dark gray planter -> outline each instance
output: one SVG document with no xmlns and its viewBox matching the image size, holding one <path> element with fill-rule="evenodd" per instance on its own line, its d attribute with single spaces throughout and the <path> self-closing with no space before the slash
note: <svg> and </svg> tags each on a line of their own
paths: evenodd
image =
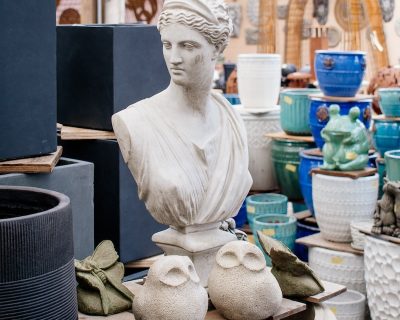
<svg viewBox="0 0 400 320">
<path fill-rule="evenodd" d="M 95 245 L 106 239 L 112 240 L 123 263 L 163 253 L 151 240 L 151 236 L 156 232 L 166 229 L 166 226 L 157 223 L 151 216 L 145 207 L 144 203 L 138 199 L 137 186 L 120 153 L 118 143 L 114 140 L 99 140 L 83 141 L 60 141 L 64 149 L 64 155 L 69 157 L 94 163 L 94 201 L 95 223 Z"/>
<path fill-rule="evenodd" d="M 0 186 L 0 320 L 51 320 L 58 319 L 77 320 L 77 308 L 76 285 L 73 256 L 73 243 L 72 216 L 69 198 L 62 194 L 52 191 L 42 189 L 21 187 L 8 187 Z"/>
<path fill-rule="evenodd" d="M 35 187 L 53 190 L 65 194 L 70 198 L 73 217 L 74 245 L 74 254 L 76 259 L 83 259 L 92 254 L 94 247 L 94 216 L 93 195 L 94 165 L 88 162 L 65 158 L 61 158 L 51 174 L 8 174 L 0 175 L 0 185 L 13 185 Z"/>
<path fill-rule="evenodd" d="M 20 0 L 18 1 L 0 1 L 0 37 L 1 41 L 0 62 L 0 160 L 21 158 L 49 153 L 56 150 L 56 40 L 55 17 L 55 1 L 42 1 Z"/>
<path fill-rule="evenodd" d="M 111 116 L 131 104 L 155 94 L 167 87 L 170 79 L 163 57 L 162 48 L 159 32 L 154 25 L 135 24 L 121 25 L 95 25 L 57 26 L 57 90 L 58 122 L 66 125 L 112 131 Z"/>
</svg>

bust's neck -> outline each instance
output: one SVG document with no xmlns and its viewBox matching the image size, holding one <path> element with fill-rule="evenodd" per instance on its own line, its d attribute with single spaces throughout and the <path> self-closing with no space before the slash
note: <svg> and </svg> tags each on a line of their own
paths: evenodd
<svg viewBox="0 0 400 320">
<path fill-rule="evenodd" d="M 207 85 L 192 87 L 188 87 L 180 86 L 171 81 L 170 85 L 167 90 L 169 91 L 170 97 L 174 100 L 174 105 L 179 111 L 184 113 L 186 112 L 195 113 L 200 115 L 205 116 L 211 100 L 211 86 L 205 86 Z"/>
</svg>

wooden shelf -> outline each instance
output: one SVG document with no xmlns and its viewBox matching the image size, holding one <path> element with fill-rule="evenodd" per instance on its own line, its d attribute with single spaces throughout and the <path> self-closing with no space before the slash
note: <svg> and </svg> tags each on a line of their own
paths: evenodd
<svg viewBox="0 0 400 320">
<path fill-rule="evenodd" d="M 58 146 L 56 152 L 47 155 L 36 157 L 27 158 L 0 162 L 0 173 L 51 173 L 58 162 L 61 156 L 63 150 L 61 146 Z"/>
<path fill-rule="evenodd" d="M 313 247 L 319 247 L 337 251 L 352 253 L 358 255 L 363 255 L 363 251 L 357 250 L 351 247 L 350 243 L 342 243 L 329 241 L 323 238 L 320 232 L 312 235 L 297 239 L 295 243 L 306 245 L 304 246 Z"/>
<path fill-rule="evenodd" d="M 98 139 L 103 140 L 112 139 L 116 139 L 114 132 L 110 131 L 97 130 L 91 129 L 81 128 L 66 126 L 58 124 L 57 126 L 61 140 L 94 140 Z"/>
<path fill-rule="evenodd" d="M 319 294 L 303 299 L 305 301 L 313 303 L 320 303 L 330 299 L 346 291 L 347 289 L 345 286 L 338 284 L 326 281 L 322 281 L 325 291 Z"/>
<path fill-rule="evenodd" d="M 310 211 L 308 210 L 304 210 L 306 211 L 297 212 L 292 215 L 298 220 L 302 220 L 307 219 L 312 217 L 312 215 Z"/>
<path fill-rule="evenodd" d="M 400 121 L 400 117 L 388 117 L 382 114 L 380 115 L 375 115 L 371 118 L 374 120 L 379 120 L 396 121 Z"/>
<path fill-rule="evenodd" d="M 125 268 L 133 268 L 131 269 L 140 268 L 150 268 L 154 262 L 155 262 L 160 258 L 164 256 L 162 253 L 161 255 L 159 255 L 147 258 L 134 261 L 130 262 L 124 264 Z"/>
<path fill-rule="evenodd" d="M 357 179 L 363 177 L 371 176 L 373 175 L 377 172 L 377 168 L 365 168 L 364 170 L 350 171 L 343 171 L 327 170 L 319 168 L 313 168 L 310 173 L 319 174 L 330 176 L 343 177 L 347 177 L 353 179 Z"/>
<path fill-rule="evenodd" d="M 311 136 L 299 136 L 289 135 L 284 132 L 276 132 L 272 133 L 269 133 L 265 134 L 265 136 L 273 139 L 285 140 L 289 140 L 303 142 L 307 142 L 311 143 L 314 142 L 314 138 Z"/>
<path fill-rule="evenodd" d="M 398 238 L 386 235 L 380 234 L 375 234 L 371 232 L 371 231 L 373 224 L 372 222 L 371 225 L 367 227 L 359 228 L 361 227 L 357 228 L 359 231 L 367 235 L 372 236 L 379 239 L 388 241 L 396 244 L 400 244 L 400 238 Z"/>
</svg>

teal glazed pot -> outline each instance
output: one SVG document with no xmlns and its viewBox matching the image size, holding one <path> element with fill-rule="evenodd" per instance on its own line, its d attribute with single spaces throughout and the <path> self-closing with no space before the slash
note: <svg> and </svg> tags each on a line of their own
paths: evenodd
<svg viewBox="0 0 400 320">
<path fill-rule="evenodd" d="M 256 244 L 264 253 L 266 259 L 267 265 L 271 266 L 271 261 L 267 254 L 264 251 L 260 243 L 257 235 L 257 231 L 259 231 L 263 234 L 271 237 L 280 241 L 286 245 L 290 249 L 294 252 L 295 240 L 296 239 L 297 221 L 294 216 L 290 216 L 275 214 L 266 214 L 255 217 L 254 222 L 254 239 Z"/>
<path fill-rule="evenodd" d="M 272 159 L 278 184 L 282 194 L 286 195 L 288 199 L 294 201 L 303 199 L 301 191 L 299 179 L 300 151 L 306 149 L 315 148 L 315 143 L 301 142 L 290 140 L 274 140 L 272 147 Z"/>
<path fill-rule="evenodd" d="M 382 113 L 388 117 L 400 117 L 400 88 L 380 88 L 382 89 L 378 89 L 379 105 L 382 112 Z"/>
<path fill-rule="evenodd" d="M 261 194 L 257 194 L 246 197 L 246 203 L 247 219 L 250 227 L 252 230 L 254 218 L 259 215 L 266 214 L 282 214 L 287 215 L 287 210 L 288 198 L 284 195 L 272 193 L 265 193 Z"/>
<path fill-rule="evenodd" d="M 293 135 L 302 135 L 307 136 L 311 135 L 311 130 L 309 124 L 309 118 L 310 102 L 308 96 L 311 94 L 317 94 L 321 91 L 317 89 L 288 89 L 280 92 L 280 121 L 282 129 L 288 134 Z"/>
<path fill-rule="evenodd" d="M 339 97 L 354 97 L 361 86 L 364 77 L 366 66 L 366 53 L 361 51 L 342 51 L 318 50 L 315 53 L 315 69 L 317 80 L 322 91 L 326 96 Z"/>
<path fill-rule="evenodd" d="M 391 150 L 393 151 L 389 151 L 385 152 L 384 157 L 385 160 L 387 177 L 389 181 L 400 181 L 400 150 Z"/>
<path fill-rule="evenodd" d="M 385 162 L 384 158 L 377 158 L 376 161 L 376 166 L 378 171 L 379 177 L 379 190 L 378 199 L 382 198 L 383 192 L 384 179 L 386 176 L 386 169 Z"/>
<path fill-rule="evenodd" d="M 384 119 L 374 119 L 374 143 L 376 148 L 382 156 L 388 151 L 393 150 L 400 149 L 400 120 L 396 120 L 388 118 Z"/>
</svg>

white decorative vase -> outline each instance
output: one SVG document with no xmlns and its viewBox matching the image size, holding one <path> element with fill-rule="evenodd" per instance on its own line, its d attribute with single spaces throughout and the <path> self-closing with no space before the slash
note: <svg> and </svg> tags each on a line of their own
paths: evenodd
<svg viewBox="0 0 400 320">
<path fill-rule="evenodd" d="M 279 54 L 240 54 L 238 57 L 237 69 L 238 89 L 242 105 L 246 108 L 272 108 L 277 105 L 280 90 L 281 80 L 281 58 Z"/>
<path fill-rule="evenodd" d="M 360 256 L 350 253 L 335 251 L 323 248 L 313 247 L 309 249 L 309 265 L 319 277 L 323 280 L 344 285 L 349 289 L 358 291 L 364 294 L 366 294 L 364 275 L 364 261 L 363 256 Z"/>
<path fill-rule="evenodd" d="M 272 139 L 265 136 L 266 133 L 278 132 L 282 130 L 280 124 L 279 111 L 260 114 L 252 114 L 241 108 L 240 113 L 246 127 L 249 153 L 249 170 L 253 180 L 253 184 L 251 190 L 260 191 L 265 191 L 277 189 L 277 184 L 272 161 L 271 149 L 272 151 Z"/>
<path fill-rule="evenodd" d="M 394 320 L 400 319 L 400 245 L 391 243 L 386 241 L 367 236 L 365 243 L 364 255 L 365 267 L 365 274 L 368 302 L 372 319 L 377 320 Z"/>
<path fill-rule="evenodd" d="M 352 220 L 360 220 L 371 219 L 377 202 L 379 182 L 379 174 L 371 176 L 354 179 L 343 177 L 330 176 L 319 174 L 314 174 L 312 178 L 312 190 L 315 215 L 323 237 L 328 240 L 338 242 L 351 242 L 350 224 Z"/>
<path fill-rule="evenodd" d="M 364 320 L 365 316 L 366 298 L 362 293 L 353 290 L 349 290 L 335 297 L 324 302 L 323 304 L 329 307 L 335 315 L 337 320 Z"/>
</svg>

